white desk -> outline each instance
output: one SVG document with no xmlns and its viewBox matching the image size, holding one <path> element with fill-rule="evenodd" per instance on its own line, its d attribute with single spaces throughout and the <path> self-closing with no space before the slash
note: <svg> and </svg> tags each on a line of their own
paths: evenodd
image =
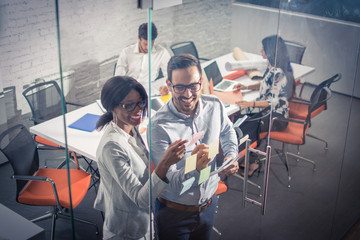
<svg viewBox="0 0 360 240">
<path fill-rule="evenodd" d="M 96 150 L 102 135 L 103 131 L 98 132 L 96 129 L 92 132 L 88 132 L 67 127 L 67 139 L 68 149 L 84 156 L 92 160 L 96 160 Z M 30 132 L 37 135 L 49 140 L 65 148 L 64 125 L 63 118 L 64 117 L 60 116 L 44 122 L 40 124 L 30 127 Z M 65 115 L 66 121 L 66 126 L 70 125 L 72 123 L 80 118 L 87 113 L 90 113 L 98 115 L 102 115 L 103 113 L 100 108 L 96 103 L 94 103 L 89 105 L 75 110 L 70 112 Z"/>
</svg>

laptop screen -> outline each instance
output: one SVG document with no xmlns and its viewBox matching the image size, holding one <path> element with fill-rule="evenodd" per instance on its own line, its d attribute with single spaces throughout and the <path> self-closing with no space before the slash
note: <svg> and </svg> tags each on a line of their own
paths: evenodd
<svg viewBox="0 0 360 240">
<path fill-rule="evenodd" d="M 222 77 L 221 73 L 219 69 L 216 61 L 213 62 L 204 68 L 204 71 L 209 81 L 210 81 L 211 77 L 213 81 L 213 85 L 215 86 L 220 82 L 221 82 L 223 78 Z"/>
</svg>

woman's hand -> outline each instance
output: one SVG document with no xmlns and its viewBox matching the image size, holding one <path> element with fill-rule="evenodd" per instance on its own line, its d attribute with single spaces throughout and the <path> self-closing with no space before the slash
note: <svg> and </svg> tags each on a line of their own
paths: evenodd
<svg viewBox="0 0 360 240">
<path fill-rule="evenodd" d="M 169 146 L 165 152 L 159 163 L 155 169 L 155 173 L 162 179 L 164 180 L 166 176 L 166 174 L 168 170 L 171 165 L 175 164 L 183 158 L 186 150 L 185 143 L 189 142 L 186 140 L 179 139 L 170 145 Z"/>
<path fill-rule="evenodd" d="M 249 101 L 237 101 L 236 103 L 241 109 L 250 107 L 254 107 L 255 105 L 253 101 L 247 102 Z"/>
<path fill-rule="evenodd" d="M 159 89 L 159 94 L 162 96 L 169 94 L 169 90 L 167 86 L 163 85 L 165 86 L 161 86 Z"/>
<path fill-rule="evenodd" d="M 209 151 L 209 146 L 203 143 L 201 144 L 196 146 L 192 152 L 191 154 L 197 154 L 196 164 L 196 168 L 199 172 L 203 169 L 207 167 L 211 159 L 208 157 Z"/>
<path fill-rule="evenodd" d="M 242 90 L 249 89 L 247 87 L 240 83 L 239 83 L 235 85 L 234 85 L 233 89 L 236 90 Z"/>
<path fill-rule="evenodd" d="M 169 145 L 169 146 L 165 152 L 161 160 L 161 161 L 165 161 L 166 163 L 169 167 L 174 164 L 181 160 L 184 156 L 186 150 L 185 143 L 189 141 L 180 139 Z"/>
</svg>

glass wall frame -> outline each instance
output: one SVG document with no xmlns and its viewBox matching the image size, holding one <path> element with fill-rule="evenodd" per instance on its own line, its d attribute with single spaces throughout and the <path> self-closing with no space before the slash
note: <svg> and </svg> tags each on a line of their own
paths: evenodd
<svg viewBox="0 0 360 240">
<path fill-rule="evenodd" d="M 272 1 L 281 7 L 275 8 L 260 7 L 253 4 L 232 3 L 234 1 L 185 1 L 180 5 L 158 10 L 138 9 L 135 1 L 107 1 L 102 3 L 87 1 L 60 1 L 59 6 L 59 20 L 56 21 L 55 5 L 54 1 L 45 1 L 45 5 L 31 3 L 31 8 L 47 8 L 51 19 L 49 30 L 39 30 L 40 40 L 50 36 L 51 40 L 46 40 L 53 50 L 46 51 L 49 64 L 39 74 L 26 72 L 24 58 L 20 57 L 22 65 L 13 60 L 13 66 L 1 64 L 2 89 L 15 84 L 18 109 L 22 110 L 21 119 L 15 120 L 29 126 L 33 125 L 25 119 L 29 112 L 21 95 L 22 87 L 37 78 L 49 76 L 63 71 L 62 82 L 68 81 L 69 93 L 64 94 L 67 101 L 73 101 L 86 105 L 94 103 L 100 96 L 101 87 L 113 74 L 115 64 L 122 49 L 137 42 L 137 27 L 142 23 L 152 20 L 158 28 L 159 34 L 155 43 L 163 46 L 172 54 L 170 47 L 173 43 L 188 40 L 194 41 L 200 57 L 214 59 L 232 52 L 235 46 L 249 53 L 260 55 L 261 40 L 268 35 L 278 34 L 285 39 L 303 43 L 307 47 L 301 64 L 315 68 L 314 72 L 300 78 L 301 82 L 295 91 L 299 97 L 299 89 L 304 84 L 303 97 L 309 98 L 315 86 L 337 73 L 341 73 L 342 79 L 331 86 L 332 95 L 327 104 L 327 109 L 312 119 L 308 133 L 324 139 L 329 145 L 326 151 L 324 144 L 308 136 L 300 149 L 300 155 L 316 161 L 316 171 L 313 171 L 311 164 L 301 161 L 297 162 L 295 158 L 289 158 L 289 166 L 292 186 L 288 187 L 288 176 L 285 166 L 276 154 L 276 148 L 281 149 L 281 143 L 264 138 L 260 150 L 268 145 L 272 147 L 273 156 L 271 159 L 267 210 L 262 216 L 258 206 L 248 204 L 243 208 L 241 199 L 243 192 L 242 180 L 230 176 L 228 183 L 229 191 L 220 196 L 219 207 L 214 226 L 221 232 L 224 239 L 229 239 L 240 236 L 245 239 L 280 238 L 303 239 L 339 239 L 359 217 L 359 197 L 357 188 L 359 164 L 356 160 L 356 138 L 359 128 L 357 119 L 359 91 L 359 23 L 301 13 L 286 1 Z M 28 57 L 44 50 L 37 42 L 31 42 Z M 258 177 L 256 173 L 250 180 L 261 185 L 264 173 L 260 172 Z M 258 199 L 258 190 L 250 186 L 249 190 L 252 196 Z M 29 12 L 29 18 L 39 18 L 39 22 L 49 21 Z M 8 77 L 18 69 L 20 73 L 15 80 Z M 15 16 L 7 15 L 6 21 L 13 24 Z M 289 146 L 287 151 L 297 153 L 297 146 Z M 39 56 L 32 66 L 44 64 Z M 58 35 L 60 39 L 60 54 L 56 53 Z M 1 5 L 1 10 L 8 9 L 10 5 Z M 3 52 L 10 48 L 3 45 L 0 48 Z M 56 34 L 56 24 L 60 27 L 59 35 Z M 211 238 L 217 239 L 215 230 Z M 24 48 L 25 40 L 19 40 Z M 57 66 L 60 58 L 62 66 Z M 19 49 L 19 44 L 12 47 Z M 11 42 L 15 41 L 11 38 L 7 38 Z"/>
</svg>

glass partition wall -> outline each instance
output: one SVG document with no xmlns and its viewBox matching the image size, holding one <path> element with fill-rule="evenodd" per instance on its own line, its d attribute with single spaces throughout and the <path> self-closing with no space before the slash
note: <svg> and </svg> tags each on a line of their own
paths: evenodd
<svg viewBox="0 0 360 240">
<path fill-rule="evenodd" d="M 359 98 L 359 23 L 308 14 L 301 8 L 310 7 L 304 3 L 295 4 L 291 1 L 274 1 L 266 6 L 230 1 L 204 1 L 184 0 L 180 5 L 159 9 L 139 9 L 135 1 L 112 1 L 100 2 L 88 0 L 84 1 L 61 1 L 58 5 L 52 0 L 41 6 L 29 2 L 27 6 L 19 3 L 1 5 L 6 21 L 1 22 L 9 27 L 0 33 L 3 38 L 15 44 L 1 45 L 0 49 L 10 61 L 1 61 L 2 98 L 13 84 L 16 88 L 17 120 L 11 121 L 12 111 L 7 103 L 5 113 L 0 116 L 6 123 L 1 131 L 8 128 L 10 123 L 20 122 L 30 127 L 34 124 L 26 119 L 31 115 L 21 92 L 39 78 L 44 79 L 39 81 L 58 80 L 66 100 L 90 106 L 100 99 L 100 91 L 105 82 L 114 75 L 116 64 L 122 50 L 128 46 L 138 43 L 138 26 L 149 21 L 155 23 L 158 35 L 152 47 L 160 45 L 173 55 L 172 45 L 179 42 L 192 41 L 196 47 L 203 71 L 203 88 L 208 90 L 210 83 L 205 68 L 215 60 L 224 79 L 236 71 L 241 78 L 239 82 L 247 80 L 248 85 L 266 80 L 250 80 L 248 72 L 240 68 L 227 71 L 225 62 L 236 62 L 240 50 L 248 59 L 262 62 L 262 39 L 277 34 L 290 45 L 286 50 L 289 57 L 293 54 L 291 47 L 296 44 L 305 49 L 300 63 L 292 60 L 291 67 L 295 82 L 295 91 L 292 97 L 288 97 L 289 118 L 296 118 L 299 123 L 290 122 L 286 128 L 288 135 L 262 129 L 256 150 L 265 151 L 270 145 L 271 151 L 266 207 L 264 214 L 259 206 L 244 200 L 244 181 L 241 176 L 245 170 L 241 168 L 237 175 L 228 176 L 227 191 L 219 196 L 217 213 L 211 239 L 276 239 L 340 239 L 359 218 L 359 192 L 356 184 L 359 180 L 358 171 L 360 167 L 356 158 Z M 93 235 L 94 226 L 84 226 L 80 224 L 58 223 L 56 231 L 69 234 L 69 238 L 81 238 L 94 239 L 101 238 L 103 219 L 101 212 L 92 208 L 99 186 L 99 178 L 95 156 L 97 146 L 91 146 L 92 150 L 78 153 L 81 167 L 93 175 L 92 184 L 83 203 L 74 209 L 74 216 L 98 223 L 100 236 Z M 38 26 L 39 36 L 33 36 L 31 42 L 23 40 L 15 41 L 9 31 L 17 16 L 10 13 L 27 10 L 28 19 L 39 18 L 23 32 L 34 32 L 29 28 L 38 22 L 49 23 L 46 31 Z M 251 176 L 247 185 L 247 197 L 261 203 L 264 195 L 265 159 L 250 153 L 250 162 L 255 161 L 261 168 Z M 296 117 L 294 97 L 314 101 L 317 96 L 327 103 L 307 117 L 308 106 L 303 107 L 305 118 Z M 11 208 L 19 207 L 19 214 L 28 207 L 12 204 L 15 194 L 1 196 L 1 203 Z M 282 68 L 279 53 L 282 45 L 276 37 L 276 43 L 271 49 L 275 56 L 273 68 Z M 155 113 L 156 108 L 170 98 L 155 96 L 151 101 L 150 119 Z M 337 74 L 340 80 L 325 86 L 318 95 L 312 95 L 319 85 Z M 242 98 L 252 105 L 260 93 L 243 91 Z M 225 104 L 225 109 L 233 122 L 240 116 L 236 109 L 232 111 L 233 105 Z M 250 106 L 241 109 L 241 115 L 253 115 L 262 110 Z M 102 133 L 95 130 L 96 137 L 87 136 L 83 139 L 84 145 L 90 145 L 92 140 L 101 138 Z M 24 49 L 33 61 L 32 66 L 26 69 L 26 57 L 21 57 L 20 49 Z M 166 81 L 161 77 L 149 86 L 154 95 L 158 95 L 159 81 Z M 272 112 L 276 110 L 272 102 L 278 102 L 278 95 L 268 100 Z M 66 126 L 83 116 L 86 111 L 66 121 Z M 276 81 L 266 85 L 271 90 L 280 89 Z M 288 155 L 288 162 L 282 152 L 298 154 L 303 158 Z M 268 66 L 260 65 L 256 67 L 262 75 Z M 10 58 L 9 52 L 18 52 L 19 58 Z M 39 215 L 23 213 L 25 217 L 31 219 Z M 53 154 L 41 153 L 46 159 L 53 158 Z M 262 122 L 273 117 L 272 114 L 264 117 Z M 54 155 L 62 158 L 66 155 L 62 152 Z M 50 161 L 46 164 L 57 166 L 57 162 Z M 41 227 L 47 227 L 46 223 L 38 222 Z M 148 127 L 146 120 L 140 128 Z M 42 58 L 36 54 L 47 52 Z M 67 142 L 73 141 L 68 134 Z M 305 129 L 299 122 L 305 122 Z M 69 112 L 78 108 L 70 107 Z M 40 39 L 46 43 L 39 44 Z"/>
</svg>

